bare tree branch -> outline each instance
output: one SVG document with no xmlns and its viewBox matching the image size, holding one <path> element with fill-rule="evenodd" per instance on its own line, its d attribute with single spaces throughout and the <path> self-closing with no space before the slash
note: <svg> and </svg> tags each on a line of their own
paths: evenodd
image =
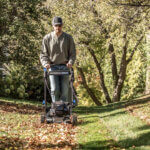
<svg viewBox="0 0 150 150">
<path fill-rule="evenodd" d="M 116 56 L 114 51 L 114 47 L 112 43 L 110 43 L 109 46 L 108 50 L 111 56 L 111 64 L 112 72 L 114 83 L 114 89 L 116 87 L 118 80 L 119 76 L 118 75 L 116 61 Z"/>
<path fill-rule="evenodd" d="M 91 91 L 91 87 L 90 89 L 88 85 L 83 71 L 82 68 L 78 67 L 76 67 L 79 72 L 82 79 L 82 83 L 85 88 L 90 96 L 92 100 L 93 100 L 96 105 L 100 106 L 103 104 L 99 102 L 99 101 L 92 90 Z"/>
<path fill-rule="evenodd" d="M 112 71 L 114 82 L 114 88 L 116 86 L 118 79 L 117 67 L 116 62 L 116 56 L 115 56 L 113 44 L 110 42 L 109 46 L 109 50 L 108 50 L 111 55 L 111 61 Z M 96 18 L 98 17 L 98 22 L 97 22 L 99 25 L 101 32 L 104 33 L 106 39 L 110 38 L 109 34 L 106 28 L 104 27 L 103 22 L 100 16 L 100 13 L 99 15 L 95 8 L 93 4 L 92 6 L 92 11 Z M 94 56 L 93 58 L 95 59 Z"/>
<path fill-rule="evenodd" d="M 88 41 L 81 41 L 83 42 L 81 43 L 86 45 L 88 50 L 93 58 L 95 64 L 99 72 L 100 80 L 100 85 L 103 91 L 107 102 L 110 103 L 111 103 L 111 99 L 109 95 L 108 91 L 105 85 L 104 79 L 104 75 L 100 64 L 97 59 L 93 49 L 92 49 L 88 46 L 90 42 Z"/>
<path fill-rule="evenodd" d="M 129 4 L 117 3 L 113 3 L 116 5 L 120 6 L 124 6 L 137 7 L 150 7 L 150 5 L 146 5 L 138 4 Z"/>
<path fill-rule="evenodd" d="M 109 35 L 109 33 L 105 27 L 104 28 L 103 22 L 101 18 L 101 14 L 99 14 L 95 8 L 95 7 L 92 3 L 91 8 L 93 13 L 96 19 L 97 17 L 97 20 L 96 21 L 99 26 L 101 31 L 104 35 L 107 40 L 110 36 Z"/>
<path fill-rule="evenodd" d="M 124 44 L 122 56 L 121 62 L 120 66 L 119 77 L 116 88 L 115 89 L 113 95 L 113 102 L 119 101 L 120 99 L 121 93 L 123 86 L 124 81 L 126 76 L 126 67 L 127 69 L 126 55 L 128 46 L 127 33 L 128 32 L 126 32 L 123 37 L 124 41 L 125 44 Z"/>
<path fill-rule="evenodd" d="M 93 49 L 92 50 L 89 46 L 88 49 L 88 50 L 93 58 L 94 61 L 99 72 L 100 80 L 100 84 L 105 96 L 107 102 L 110 103 L 111 103 L 111 99 L 109 95 L 108 91 L 105 85 L 104 79 L 104 75 L 101 67 L 99 62 L 98 61 L 94 52 Z"/>
<path fill-rule="evenodd" d="M 132 51 L 130 56 L 127 61 L 128 64 L 130 61 L 131 61 L 134 54 L 137 48 L 141 42 L 144 37 L 143 34 L 137 42 L 134 48 L 133 47 L 133 51 Z"/>
</svg>

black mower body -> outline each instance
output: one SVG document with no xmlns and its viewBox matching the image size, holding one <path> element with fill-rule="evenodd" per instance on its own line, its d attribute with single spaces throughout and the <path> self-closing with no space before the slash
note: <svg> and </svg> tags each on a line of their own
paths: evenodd
<svg viewBox="0 0 150 150">
<path fill-rule="evenodd" d="M 74 125 L 77 123 L 77 116 L 73 114 L 72 113 L 72 108 L 73 108 L 78 105 L 78 101 L 75 90 L 73 86 L 74 78 L 74 74 L 73 69 L 69 71 L 59 71 L 47 72 L 46 68 L 44 71 L 44 100 L 45 98 L 44 107 L 44 113 L 45 114 L 41 115 L 41 123 L 44 123 L 46 120 L 46 123 L 70 123 Z M 56 102 L 51 102 L 51 103 L 50 107 L 47 107 L 47 91 L 48 91 L 50 95 L 50 88 L 48 87 L 47 78 L 50 75 L 69 75 L 71 76 L 70 79 L 69 98 L 70 97 L 68 102 L 65 102 L 61 100 Z"/>
</svg>

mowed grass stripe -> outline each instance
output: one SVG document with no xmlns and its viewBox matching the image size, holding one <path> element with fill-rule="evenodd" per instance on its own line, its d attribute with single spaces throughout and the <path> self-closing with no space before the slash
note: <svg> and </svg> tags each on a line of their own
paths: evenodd
<svg viewBox="0 0 150 150">
<path fill-rule="evenodd" d="M 121 108 L 118 107 L 118 103 L 117 105 L 112 105 L 106 108 L 109 110 L 99 114 L 100 120 L 106 125 L 108 130 L 109 130 L 110 134 L 115 141 L 123 148 L 130 149 L 134 149 L 149 150 L 150 148 L 150 126 L 147 125 L 145 121 L 140 120 L 140 118 L 132 116 L 132 115 L 127 112 L 125 108 L 121 107 Z M 104 108 L 106 111 L 105 107 Z"/>
<path fill-rule="evenodd" d="M 95 113 L 98 111 L 96 110 L 92 107 L 79 107 L 75 109 L 78 115 L 78 122 L 79 120 L 78 127 L 78 132 L 77 137 L 79 146 L 78 149 L 82 149 L 83 150 L 85 149 L 90 150 L 88 149 L 93 150 L 97 149 L 100 150 L 108 150 L 119 149 L 121 148 L 117 146 L 119 145 L 109 136 L 109 132 L 105 125 L 101 121 L 99 118 L 99 113 Z"/>
</svg>

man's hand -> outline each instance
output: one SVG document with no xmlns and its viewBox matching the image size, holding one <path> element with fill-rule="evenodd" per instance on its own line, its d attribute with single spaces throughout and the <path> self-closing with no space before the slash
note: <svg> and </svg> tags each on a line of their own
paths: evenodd
<svg viewBox="0 0 150 150">
<path fill-rule="evenodd" d="M 72 68 L 72 64 L 68 63 L 65 65 L 69 68 Z"/>
<path fill-rule="evenodd" d="M 48 69 L 50 68 L 50 64 L 49 64 L 45 66 L 47 70 Z"/>
</svg>

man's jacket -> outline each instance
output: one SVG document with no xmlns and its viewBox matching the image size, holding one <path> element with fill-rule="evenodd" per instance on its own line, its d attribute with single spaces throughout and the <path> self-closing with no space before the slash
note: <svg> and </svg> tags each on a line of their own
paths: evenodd
<svg viewBox="0 0 150 150">
<path fill-rule="evenodd" d="M 42 64 L 43 68 L 44 67 L 48 64 L 60 64 L 69 63 L 73 65 L 76 58 L 76 53 L 75 44 L 73 39 L 72 36 L 64 32 L 58 37 L 57 36 L 55 33 L 56 32 L 52 32 L 48 34 L 43 38 L 42 45 L 42 49 L 40 55 L 40 60 Z"/>
</svg>

